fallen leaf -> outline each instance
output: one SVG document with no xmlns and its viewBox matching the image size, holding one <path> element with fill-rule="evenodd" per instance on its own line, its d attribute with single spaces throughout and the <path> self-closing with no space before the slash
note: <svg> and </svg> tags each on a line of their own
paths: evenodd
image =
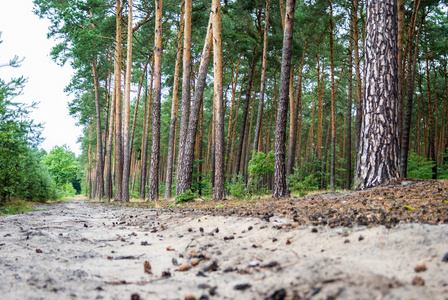
<svg viewBox="0 0 448 300">
<path fill-rule="evenodd" d="M 149 262 L 150 261 L 145 261 L 144 264 L 144 272 L 150 274 L 152 274 L 151 266 Z"/>
<path fill-rule="evenodd" d="M 292 242 L 293 241 L 289 238 L 287 238 L 286 243 L 286 245 L 290 245 Z"/>
<path fill-rule="evenodd" d="M 165 250 L 170 251 L 175 251 L 175 249 L 170 246 L 169 246 L 165 248 L 167 249 Z"/>
<path fill-rule="evenodd" d="M 36 249 L 36 253 L 42 253 L 42 250 L 40 249 Z"/>
</svg>

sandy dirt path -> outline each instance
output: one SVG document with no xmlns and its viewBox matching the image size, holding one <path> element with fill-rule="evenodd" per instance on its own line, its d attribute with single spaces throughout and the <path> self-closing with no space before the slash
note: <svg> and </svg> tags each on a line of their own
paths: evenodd
<svg viewBox="0 0 448 300">
<path fill-rule="evenodd" d="M 350 228 L 315 226 L 298 226 L 289 219 L 273 216 L 269 222 L 254 218 L 211 216 L 162 210 L 124 207 L 101 203 L 92 203 L 79 198 L 67 202 L 38 206 L 38 210 L 17 215 L 0 217 L 0 299 L 132 299 L 217 299 L 448 299 L 448 262 L 443 261 L 448 249 L 448 225 L 401 224 L 389 229 L 383 226 Z M 145 273 L 144 262 L 150 262 L 152 274 Z M 424 264 L 427 270 L 417 273 L 414 269 L 420 264 Z"/>
</svg>

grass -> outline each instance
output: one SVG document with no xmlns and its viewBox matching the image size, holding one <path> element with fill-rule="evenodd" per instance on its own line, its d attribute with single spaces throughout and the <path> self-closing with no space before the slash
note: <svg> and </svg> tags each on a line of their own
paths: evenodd
<svg viewBox="0 0 448 300">
<path fill-rule="evenodd" d="M 0 215 L 9 215 L 18 214 L 22 212 L 32 211 L 34 210 L 32 206 L 34 203 L 23 200 L 10 200 L 4 205 L 0 207 Z"/>
</svg>

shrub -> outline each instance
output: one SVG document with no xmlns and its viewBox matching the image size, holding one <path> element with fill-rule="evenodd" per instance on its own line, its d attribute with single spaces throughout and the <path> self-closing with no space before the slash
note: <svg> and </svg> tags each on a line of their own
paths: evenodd
<svg viewBox="0 0 448 300">
<path fill-rule="evenodd" d="M 187 190 L 185 193 L 179 194 L 181 195 L 176 196 L 175 204 L 186 203 L 184 202 L 194 201 L 197 197 L 198 199 L 198 194 L 194 192 L 190 189 L 191 190 Z"/>
<path fill-rule="evenodd" d="M 408 168 L 407 177 L 410 178 L 427 179 L 431 179 L 433 175 L 433 171 L 432 170 L 435 165 L 435 163 L 422 156 L 420 156 L 414 153 L 411 153 L 408 160 Z"/>
</svg>

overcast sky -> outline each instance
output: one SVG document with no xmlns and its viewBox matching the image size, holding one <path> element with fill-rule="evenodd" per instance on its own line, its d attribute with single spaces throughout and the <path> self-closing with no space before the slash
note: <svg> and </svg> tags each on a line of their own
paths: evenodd
<svg viewBox="0 0 448 300">
<path fill-rule="evenodd" d="M 46 39 L 50 23 L 47 19 L 41 19 L 32 12 L 33 5 L 32 0 L 0 0 L 0 28 L 2 44 L 0 44 L 0 65 L 6 63 L 16 55 L 24 59 L 20 68 L 14 68 L 6 67 L 0 68 L 0 78 L 6 81 L 16 77 L 24 76 L 28 81 L 22 95 L 15 98 L 14 101 L 24 103 L 41 102 L 31 116 L 37 123 L 45 123 L 42 135 L 45 139 L 40 146 L 48 152 L 55 146 L 67 144 L 77 156 L 81 153 L 80 147 L 76 142 L 81 133 L 81 128 L 76 126 L 75 121 L 68 113 L 68 102 L 74 97 L 64 93 L 64 89 L 69 83 L 73 71 L 68 64 L 63 67 L 56 64 L 51 58 L 49 54 L 56 41 Z"/>
</svg>

